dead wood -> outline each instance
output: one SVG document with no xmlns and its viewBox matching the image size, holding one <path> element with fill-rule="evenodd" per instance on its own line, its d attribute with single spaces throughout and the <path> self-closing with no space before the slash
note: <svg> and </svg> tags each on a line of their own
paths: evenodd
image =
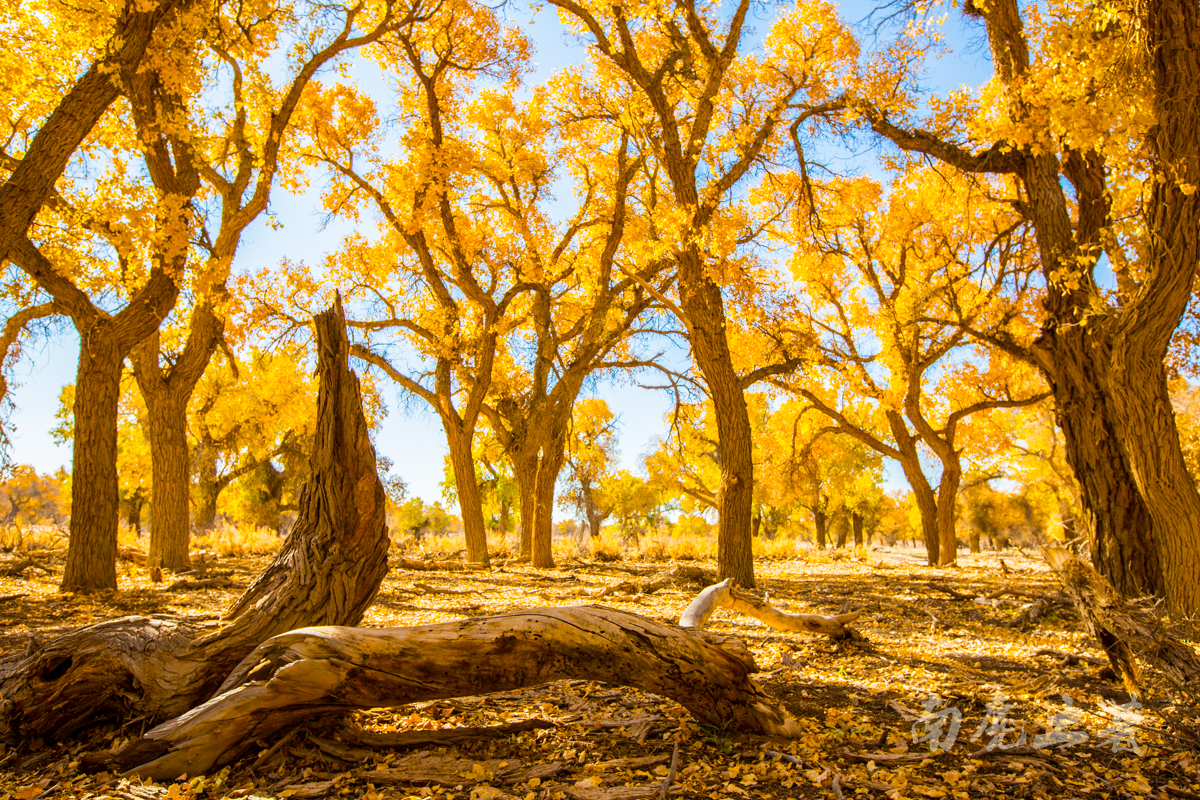
<svg viewBox="0 0 1200 800">
<path fill-rule="evenodd" d="M 43 564 L 35 558 L 27 557 L 13 563 L 0 568 L 0 576 L 7 577 L 20 577 L 27 569 L 36 569 L 44 573 L 48 573 L 52 570 Z"/>
<path fill-rule="evenodd" d="M 1036 651 L 1034 655 L 1050 657 L 1057 659 L 1065 665 L 1074 665 L 1081 662 L 1096 666 L 1108 666 L 1111 664 L 1107 660 L 1085 655 L 1077 654 L 1049 648 L 1042 648 Z"/>
<path fill-rule="evenodd" d="M 442 746 L 502 738 L 521 732 L 558 727 L 554 723 L 539 719 L 530 719 L 518 722 L 492 726 L 478 726 L 393 732 L 374 732 L 353 728 L 345 728 L 338 733 L 342 741 L 352 746 L 376 749 L 404 749 L 423 746 Z"/>
<path fill-rule="evenodd" d="M 144 549 L 131 545 L 119 546 L 118 553 L 118 557 L 124 560 L 130 561 L 139 566 L 145 566 L 148 561 L 148 554 Z"/>
<path fill-rule="evenodd" d="M 395 707 L 414 702 L 522 688 L 560 679 L 581 678 L 638 688 L 675 699 L 703 723 L 766 734 L 798 736 L 800 726 L 749 678 L 752 664 L 687 632 L 633 614 L 600 607 L 568 607 L 531 610 L 456 622 L 395 629 L 309 628 L 279 635 L 262 644 L 231 673 L 217 697 L 181 716 L 158 726 L 114 756 L 119 766 L 143 777 L 164 778 L 200 774 L 237 758 L 257 741 L 269 741 L 285 730 L 324 714 L 360 708 Z"/>
<path fill-rule="evenodd" d="M 430 559 L 426 560 L 403 557 L 396 557 L 393 566 L 398 569 L 402 569 L 414 571 L 453 571 L 476 570 L 490 570 L 490 565 L 477 562 L 469 562 L 458 559 Z"/>
<path fill-rule="evenodd" d="M 276 557 L 218 623 L 192 621 L 170 616 L 128 617 L 84 627 L 56 638 L 22 656 L 11 656 L 0 664 L 0 738 L 14 742 L 63 737 L 92 723 L 98 716 L 164 718 L 175 717 L 211 696 L 229 673 L 257 644 L 279 633 L 311 624 L 356 624 L 372 600 L 386 570 L 388 541 L 384 519 L 384 492 L 377 476 L 357 379 L 348 367 L 345 324 L 339 300 L 332 309 L 314 318 L 317 333 L 319 385 L 317 428 L 310 476 L 302 491 L 298 520 Z"/>
<path fill-rule="evenodd" d="M 526 782 L 534 778 L 544 779 L 552 777 L 565 769 L 566 765 L 562 760 L 525 766 L 511 760 L 492 759 L 480 760 L 460 758 L 423 751 L 394 761 L 387 767 L 380 767 L 363 774 L 373 784 L 416 784 L 470 787 L 484 780 L 509 784 Z"/>
<path fill-rule="evenodd" d="M 831 616 L 804 614 L 793 614 L 776 609 L 764 601 L 753 597 L 734 587 L 730 578 L 703 590 L 682 613 L 679 625 L 683 628 L 702 629 L 717 607 L 724 607 L 753 617 L 773 628 L 789 632 L 803 632 L 824 634 L 836 640 L 846 639 L 860 641 L 865 638 L 856 631 L 845 626 L 862 615 L 860 611 Z"/>
<path fill-rule="evenodd" d="M 616 594 L 636 595 L 653 593 L 668 587 L 703 587 L 712 582 L 713 574 L 699 567 L 687 565 L 678 565 L 667 571 L 637 580 L 630 580 L 610 585 L 592 594 L 593 597 L 600 598 Z"/>
<path fill-rule="evenodd" d="M 1180 634 L 1188 633 L 1167 622 L 1155 604 L 1147 600 L 1126 600 L 1090 565 L 1079 560 L 1062 547 L 1050 547 L 1043 550 L 1046 560 L 1059 576 L 1066 595 L 1071 598 L 1087 629 L 1101 644 L 1115 672 L 1120 675 L 1131 696 L 1140 699 L 1143 691 L 1139 660 L 1155 668 L 1175 687 L 1194 698 L 1200 697 L 1200 658 L 1193 649 L 1181 641 Z"/>
</svg>

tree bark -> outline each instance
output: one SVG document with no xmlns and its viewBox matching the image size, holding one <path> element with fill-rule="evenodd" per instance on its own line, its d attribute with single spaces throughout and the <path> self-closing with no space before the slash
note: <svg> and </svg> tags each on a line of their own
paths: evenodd
<svg viewBox="0 0 1200 800">
<path fill-rule="evenodd" d="M 189 479 L 188 446 L 186 435 L 187 402 L 185 397 L 171 396 L 151 403 L 147 397 L 152 473 L 151 533 L 149 545 L 148 564 L 153 567 L 163 567 L 173 570 L 181 570 L 188 566 L 189 531 L 188 526 L 189 508 L 188 499 Z"/>
<path fill-rule="evenodd" d="M 726 335 L 726 319 L 720 288 L 705 274 L 703 264 L 697 252 L 690 250 L 680 260 L 680 304 L 688 318 L 691 344 L 696 361 L 704 377 L 716 416 L 721 482 L 718 491 L 718 578 L 733 578 L 738 585 L 748 589 L 755 586 L 751 529 L 751 516 L 753 493 L 752 433 L 741 380 L 734 369 Z"/>
<path fill-rule="evenodd" d="M 165 370 L 160 366 L 160 338 L 157 331 L 132 350 L 133 371 L 147 408 L 149 419 L 148 437 L 151 451 L 152 487 L 151 531 L 148 559 L 149 566 L 180 570 L 188 566 L 190 462 L 187 434 L 188 407 L 193 393 L 219 343 L 225 325 L 208 305 L 202 304 L 193 313 L 189 334 L 183 349 L 173 364 Z"/>
<path fill-rule="evenodd" d="M 119 763 L 143 778 L 167 779 L 203 773 L 234 760 L 257 740 L 273 738 L 281 731 L 319 715 L 520 688 L 567 678 L 582 678 L 641 688 L 679 701 L 702 723 L 777 736 L 799 736 L 800 726 L 748 677 L 757 669 L 743 647 L 736 654 L 688 632 L 629 613 L 598 607 L 572 607 L 531 610 L 456 622 L 395 629 L 311 628 L 283 634 L 261 644 L 230 676 L 215 699 L 183 716 L 158 726 L 116 756 Z"/>
<path fill-rule="evenodd" d="M 942 566 L 951 566 L 956 564 L 958 543 L 956 533 L 956 501 L 961 479 L 961 466 L 958 453 L 951 443 L 942 460 L 943 470 L 937 494 L 936 524 L 938 541 L 938 550 L 937 565 Z"/>
<path fill-rule="evenodd" d="M 535 492 L 534 518 L 532 548 L 532 566 L 536 568 L 552 568 L 554 564 L 552 548 L 553 526 L 553 509 L 557 480 L 565 459 L 565 425 L 562 435 L 550 435 L 544 443 L 538 465 Z"/>
<path fill-rule="evenodd" d="M 905 446 L 900 448 L 902 454 L 901 465 L 912 490 L 918 509 L 922 527 L 922 535 L 927 553 L 927 563 L 932 566 L 939 564 L 940 552 L 940 538 L 938 528 L 938 499 L 928 482 L 921 468 L 915 447 L 908 441 Z"/>
<path fill-rule="evenodd" d="M 862 514 L 857 511 L 853 511 L 851 516 L 853 529 L 853 537 L 855 546 L 860 547 L 864 545 L 864 541 L 863 530 L 864 522 Z"/>
<path fill-rule="evenodd" d="M 488 565 L 489 561 L 486 530 L 483 514 L 482 501 L 472 447 L 473 429 L 469 434 L 459 429 L 454 421 L 443 418 L 448 442 L 463 526 L 468 561 Z"/>
<path fill-rule="evenodd" d="M 1089 541 L 1092 563 L 1118 591 L 1127 596 L 1161 595 L 1164 588 L 1152 517 L 1123 453 L 1106 386 L 1107 354 L 1095 352 L 1096 337 L 1079 327 L 1045 331 L 1038 344 L 1055 361 L 1056 369 L 1046 374 L 1055 397 L 1055 415 L 1064 437 L 1064 453 L 1079 483 L 1081 511 Z"/>
<path fill-rule="evenodd" d="M 385 496 L 376 469 L 357 380 L 346 364 L 347 345 L 340 302 L 333 309 L 317 316 L 319 390 L 317 431 L 310 476 L 301 494 L 299 518 L 275 559 L 218 623 L 199 623 L 169 616 L 129 617 L 82 628 L 46 643 L 28 655 L 14 655 L 0 663 L 0 737 L 11 742 L 63 737 L 104 717 L 161 719 L 175 716 L 210 697 L 237 663 L 265 638 L 305 625 L 356 624 L 373 598 L 386 570 Z"/>
<path fill-rule="evenodd" d="M 519 557 L 531 560 L 533 551 L 533 537 L 536 503 L 536 487 L 537 465 L 536 454 L 530 455 L 519 449 L 511 455 L 513 468 L 514 479 L 517 485 L 520 517 L 520 532 Z"/>
<path fill-rule="evenodd" d="M 828 517 L 823 509 L 818 509 L 814 511 L 814 520 L 816 531 L 816 541 L 818 549 L 823 550 L 826 548 L 827 538 L 827 531 Z"/>
<path fill-rule="evenodd" d="M 61 586 L 62 591 L 83 592 L 117 589 L 116 570 L 118 524 L 117 421 L 123 356 L 117 336 L 108 324 L 97 323 L 91 331 L 81 330 L 81 344 L 73 409 L 74 431 L 69 543 Z"/>
</svg>

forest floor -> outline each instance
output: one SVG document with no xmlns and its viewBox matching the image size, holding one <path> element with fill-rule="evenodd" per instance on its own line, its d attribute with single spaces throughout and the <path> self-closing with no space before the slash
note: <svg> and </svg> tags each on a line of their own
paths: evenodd
<svg viewBox="0 0 1200 800">
<path fill-rule="evenodd" d="M 822 636 L 782 633 L 720 608 L 708 628 L 744 639 L 762 671 L 757 677 L 801 723 L 804 735 L 794 740 L 747 735 L 700 725 L 676 703 L 641 691 L 580 681 L 356 714 L 353 724 L 372 731 L 425 730 L 543 720 L 544 727 L 459 745 L 365 750 L 339 740 L 339 721 L 314 723 L 215 774 L 160 785 L 78 770 L 81 753 L 118 746 L 141 729 L 99 727 L 75 742 L 0 751 L 0 800 L 46 798 L 182 798 L 453 797 L 465 800 L 634 800 L 638 798 L 1125 798 L 1200 798 L 1200 735 L 1197 712 L 1149 675 L 1143 709 L 1135 707 L 1070 608 L 1056 603 L 1058 583 L 1042 562 L 1014 552 L 961 555 L 957 568 L 924 567 L 917 550 L 830 551 L 757 564 L 758 593 L 786 612 L 835 614 L 850 606 L 864 611 L 853 627 L 867 638 L 866 644 L 837 644 Z M 674 566 L 671 562 L 577 562 L 546 572 L 515 564 L 484 571 L 391 570 L 363 624 L 383 627 L 430 623 L 538 606 L 603 604 L 674 624 L 699 585 L 666 587 L 651 594 L 621 593 Z M 205 584 L 187 576 L 151 584 L 144 569 L 123 562 L 120 591 L 102 598 L 58 595 L 61 560 L 0 580 L 0 654 L 24 648 L 29 638 L 117 616 L 156 613 L 209 616 L 230 604 L 268 561 L 263 557 L 210 561 Z M 669 795 L 663 792 L 676 748 L 677 762 Z"/>
</svg>

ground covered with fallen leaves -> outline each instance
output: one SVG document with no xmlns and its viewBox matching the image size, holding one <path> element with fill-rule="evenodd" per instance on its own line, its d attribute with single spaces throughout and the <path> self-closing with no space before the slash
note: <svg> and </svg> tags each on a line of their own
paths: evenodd
<svg viewBox="0 0 1200 800">
<path fill-rule="evenodd" d="M 699 725 L 679 704 L 638 690 L 583 681 L 563 681 L 529 689 L 364 712 L 294 731 L 216 774 L 157 784 L 79 770 L 82 753 L 118 747 L 141 732 L 141 725 L 98 727 L 80 740 L 0 750 L 0 800 L 46 798 L 185 798 L 452 797 L 464 800 L 633 800 L 637 798 L 976 798 L 1200 798 L 1200 736 L 1195 709 L 1149 674 L 1142 708 L 1132 703 L 1042 563 L 1016 552 L 961 555 L 957 568 L 927 568 L 919 551 L 891 550 L 814 552 L 802 558 L 759 562 L 757 594 L 785 612 L 830 614 L 862 608 L 854 627 L 867 641 L 837 644 L 822 636 L 782 633 L 721 608 L 708 628 L 746 641 L 762 672 L 757 677 L 801 723 L 804 735 L 789 741 Z M 700 587 L 681 580 L 648 594 L 639 592 L 673 563 L 573 561 L 549 572 L 518 564 L 483 570 L 392 569 L 363 625 L 386 627 L 445 621 L 530 607 L 599 603 L 673 624 Z M 29 641 L 72 627 L 129 614 L 213 615 L 229 605 L 268 561 L 265 557 L 209 562 L 204 579 L 183 575 L 153 584 L 144 569 L 123 562 L 120 592 L 103 597 L 60 596 L 61 559 L 43 558 L 0 581 L 0 651 L 24 650 Z M 421 732 L 498 726 L 491 734 L 468 732 L 464 743 L 444 745 Z M 14 555 L 3 557 L 0 573 L 20 562 Z"/>
</svg>

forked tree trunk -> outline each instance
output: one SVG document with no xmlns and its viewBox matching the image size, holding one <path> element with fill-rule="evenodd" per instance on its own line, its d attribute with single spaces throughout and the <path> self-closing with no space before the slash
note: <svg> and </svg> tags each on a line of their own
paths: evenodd
<svg viewBox="0 0 1200 800">
<path fill-rule="evenodd" d="M 148 411 L 149 427 L 147 432 L 151 453 L 153 503 L 148 560 L 149 566 L 180 570 L 188 566 L 190 465 L 187 437 L 187 421 L 188 407 L 196 385 L 203 375 L 220 340 L 225 325 L 209 305 L 202 303 L 193 311 L 190 331 L 182 351 L 166 369 L 161 363 L 161 340 L 157 331 L 133 349 L 131 356 L 134 375 Z"/>
<path fill-rule="evenodd" d="M 73 411 L 74 424 L 70 535 L 61 587 L 62 591 L 83 592 L 117 589 L 116 571 L 119 500 L 117 468 L 117 423 L 121 373 L 124 357 L 116 332 L 107 321 L 98 321 L 88 330 L 81 330 L 81 343 Z"/>
<path fill-rule="evenodd" d="M 938 529 L 938 499 L 921 470 L 913 448 L 912 458 L 906 458 L 901 461 L 902 468 L 911 486 L 921 521 L 921 531 L 927 553 L 927 563 L 932 566 L 939 564 L 940 550 L 940 539 Z"/>
<path fill-rule="evenodd" d="M 570 607 L 530 610 L 462 621 L 392 629 L 311 628 L 283 634 L 263 643 L 240 664 L 211 701 L 183 716 L 160 725 L 116 755 L 117 763 L 144 778 L 165 779 L 200 774 L 236 759 L 256 742 L 277 737 L 281 731 L 320 716 L 360 708 L 393 707 L 415 702 L 515 689 L 572 677 L 636 687 L 677 700 L 703 724 L 770 735 L 798 737 L 801 727 L 748 677 L 757 669 L 747 651 L 734 640 L 717 647 L 706 638 L 629 613 L 600 607 Z"/>
<path fill-rule="evenodd" d="M 358 382 L 347 366 L 347 342 L 339 300 L 334 309 L 316 317 L 320 387 L 312 471 L 302 492 L 298 520 L 275 559 L 218 623 L 192 622 L 169 616 L 124 618 L 82 628 L 0 663 L 0 737 L 12 742 L 64 737 L 103 716 L 162 718 L 174 717 L 210 697 L 240 660 L 266 638 L 303 626 L 356 624 L 372 600 L 386 570 L 385 498 L 363 414 Z"/>
</svg>

